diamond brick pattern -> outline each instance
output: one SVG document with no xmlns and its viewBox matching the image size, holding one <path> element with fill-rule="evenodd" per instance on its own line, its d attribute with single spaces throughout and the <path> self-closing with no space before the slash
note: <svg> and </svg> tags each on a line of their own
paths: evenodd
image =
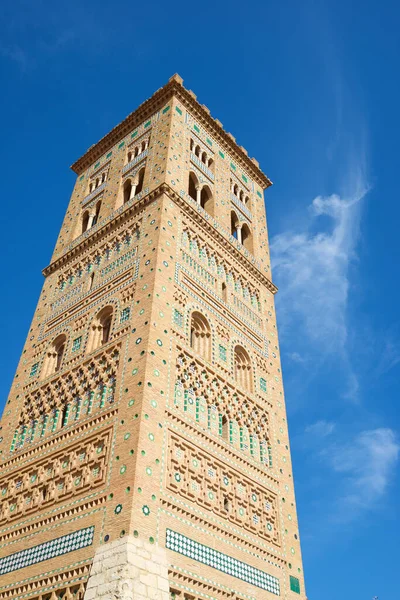
<svg viewBox="0 0 400 600">
<path fill-rule="evenodd" d="M 169 529 L 166 530 L 166 547 L 179 553 L 216 569 L 276 595 L 280 595 L 280 584 L 277 578 L 254 567 L 218 551 L 208 547 Z"/>
<path fill-rule="evenodd" d="M 25 550 L 20 551 L 0 559 L 0 575 L 3 575 L 64 554 L 89 546 L 93 543 L 94 531 L 94 527 L 92 526 L 46 542 Z"/>
</svg>

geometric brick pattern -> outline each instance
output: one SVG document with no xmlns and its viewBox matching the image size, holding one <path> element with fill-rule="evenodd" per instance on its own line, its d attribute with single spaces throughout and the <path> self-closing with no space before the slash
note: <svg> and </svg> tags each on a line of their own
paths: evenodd
<svg viewBox="0 0 400 600">
<path fill-rule="evenodd" d="M 28 549 L 23 550 L 7 556 L 0 559 L 0 576 L 28 566 L 89 546 L 92 544 L 94 535 L 94 527 L 92 526 L 38 545 Z"/>
<path fill-rule="evenodd" d="M 199 543 L 167 528 L 166 537 L 166 547 L 177 552 L 230 575 L 276 595 L 280 595 L 280 585 L 278 579 L 254 567 L 236 559 L 216 550 Z"/>
</svg>

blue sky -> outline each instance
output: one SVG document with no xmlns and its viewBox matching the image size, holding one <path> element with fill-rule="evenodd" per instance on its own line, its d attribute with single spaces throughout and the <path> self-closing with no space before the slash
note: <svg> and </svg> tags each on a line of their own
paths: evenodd
<svg viewBox="0 0 400 600">
<path fill-rule="evenodd" d="M 393 600 L 399 596 L 396 578 L 400 528 L 398 516 L 399 394 L 400 341 L 398 268 L 398 144 L 400 94 L 398 80 L 400 11 L 396 3 L 326 1 L 238 2 L 117 2 L 62 2 L 3 0 L 0 7 L 0 114 L 2 178 L 3 250 L 2 302 L 3 326 L 1 402 L 6 398 L 42 284 L 41 269 L 48 264 L 75 179 L 67 166 L 178 71 L 187 85 L 261 165 L 274 184 L 266 194 L 274 280 L 279 287 L 277 308 L 307 589 L 310 600 L 370 600 Z"/>
</svg>

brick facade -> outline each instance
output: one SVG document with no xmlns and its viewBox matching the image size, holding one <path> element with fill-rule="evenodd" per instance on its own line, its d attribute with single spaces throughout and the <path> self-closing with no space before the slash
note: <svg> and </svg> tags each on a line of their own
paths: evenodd
<svg viewBox="0 0 400 600">
<path fill-rule="evenodd" d="M 68 598 L 202 599 L 305 598 L 305 594 L 274 305 L 276 289 L 272 282 L 263 191 L 272 183 L 233 138 L 176 76 L 72 165 L 78 177 L 51 261 L 45 270 L 43 288 L 2 419 L 0 501 L 0 600 L 19 598 L 49 600 Z"/>
</svg>

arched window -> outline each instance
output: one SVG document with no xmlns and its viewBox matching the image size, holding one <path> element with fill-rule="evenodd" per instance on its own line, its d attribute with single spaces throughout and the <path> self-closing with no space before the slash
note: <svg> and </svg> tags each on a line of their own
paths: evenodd
<svg viewBox="0 0 400 600">
<path fill-rule="evenodd" d="M 235 212 L 232 211 L 231 214 L 231 233 L 237 240 L 238 238 L 238 230 L 239 220 Z"/>
<path fill-rule="evenodd" d="M 143 167 L 142 167 L 139 172 L 137 178 L 137 183 L 135 193 L 135 195 L 139 194 L 142 190 L 143 188 L 144 176 L 145 172 L 145 168 Z"/>
<path fill-rule="evenodd" d="M 96 205 L 96 210 L 92 220 L 91 228 L 92 227 L 98 222 L 100 211 L 101 206 L 101 202 L 98 202 Z"/>
<path fill-rule="evenodd" d="M 200 147 L 198 144 L 195 149 L 195 155 L 198 157 L 200 157 L 201 151 Z"/>
<path fill-rule="evenodd" d="M 213 216 L 213 199 L 211 191 L 209 187 L 208 186 L 204 186 L 201 190 L 200 199 L 200 203 L 203 208 L 212 216 Z"/>
<path fill-rule="evenodd" d="M 246 350 L 241 346 L 236 346 L 234 352 L 234 374 L 236 382 L 242 387 L 250 392 L 252 391 L 253 382 L 252 371 L 251 363 L 250 358 Z"/>
<path fill-rule="evenodd" d="M 193 351 L 204 358 L 209 361 L 211 360 L 211 329 L 208 320 L 199 312 L 196 311 L 192 313 L 190 328 L 190 344 Z"/>
<path fill-rule="evenodd" d="M 125 204 L 130 200 L 131 196 L 132 187 L 132 183 L 130 179 L 127 179 L 124 184 L 123 189 L 123 204 Z"/>
<path fill-rule="evenodd" d="M 130 152 L 132 151 L 128 152 L 127 159 L 127 163 L 130 163 L 132 159 L 132 152 Z"/>
<path fill-rule="evenodd" d="M 205 165 L 207 162 L 207 156 L 206 152 L 203 152 L 201 156 L 201 160 Z"/>
<path fill-rule="evenodd" d="M 106 172 L 103 172 L 102 175 L 101 179 L 101 183 L 104 183 L 106 179 Z"/>
<path fill-rule="evenodd" d="M 88 228 L 89 220 L 89 211 L 85 211 L 82 216 L 82 234 L 86 232 Z"/>
<path fill-rule="evenodd" d="M 66 338 L 65 334 L 61 334 L 55 339 L 49 348 L 45 358 L 42 373 L 42 377 L 45 378 L 51 375 L 60 370 L 66 346 Z"/>
<path fill-rule="evenodd" d="M 188 191 L 189 195 L 192 199 L 196 201 L 197 199 L 197 189 L 199 185 L 199 184 L 198 180 L 196 176 L 193 172 L 189 172 L 189 182 Z"/>
<path fill-rule="evenodd" d="M 87 352 L 91 352 L 108 342 L 110 338 L 111 329 L 113 313 L 113 309 L 110 305 L 101 310 L 93 321 L 89 334 L 87 348 Z"/>
<path fill-rule="evenodd" d="M 253 243 L 251 231 L 248 225 L 245 223 L 242 227 L 241 232 L 242 236 L 242 240 L 241 241 L 243 245 L 249 252 L 253 253 Z"/>
<path fill-rule="evenodd" d="M 144 140 L 141 145 L 141 152 L 144 152 L 146 148 L 146 143 Z"/>
<path fill-rule="evenodd" d="M 238 191 L 239 189 L 237 184 L 235 184 L 233 188 L 233 192 L 235 196 L 238 196 Z"/>
<path fill-rule="evenodd" d="M 139 146 L 136 146 L 135 148 L 134 157 L 136 158 L 139 154 Z"/>
<path fill-rule="evenodd" d="M 88 285 L 88 291 L 90 291 L 92 289 L 94 280 L 94 275 L 96 274 L 92 273 L 91 273 L 89 278 Z"/>
</svg>

